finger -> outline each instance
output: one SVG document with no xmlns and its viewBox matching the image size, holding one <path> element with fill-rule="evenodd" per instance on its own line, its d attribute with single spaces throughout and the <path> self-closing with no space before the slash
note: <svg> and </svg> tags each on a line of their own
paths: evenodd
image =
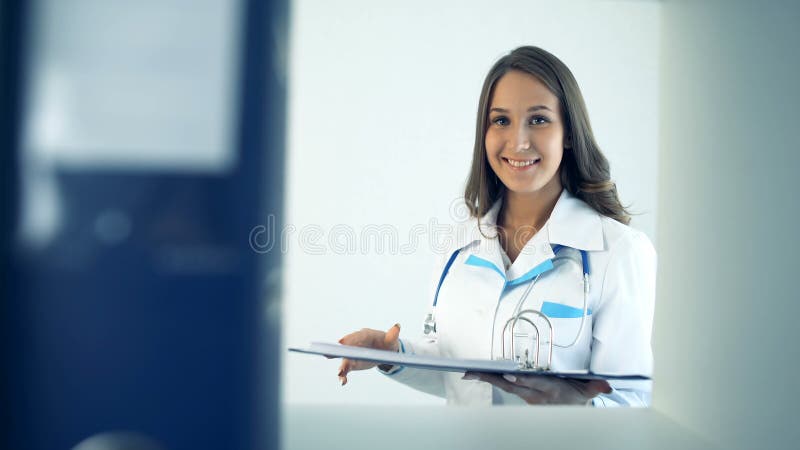
<svg viewBox="0 0 800 450">
<path fill-rule="evenodd" d="M 385 333 L 378 331 L 364 328 L 360 330 L 349 334 L 340 339 L 338 342 L 343 345 L 377 348 L 377 345 L 380 345 L 381 341 L 375 342 L 375 335 L 382 335 Z"/>
<path fill-rule="evenodd" d="M 503 377 L 496 375 L 488 375 L 492 378 L 486 381 L 506 392 L 516 395 L 524 400 L 527 404 L 545 404 L 549 403 L 549 397 L 547 393 L 512 382 L 510 382 Z"/>
<path fill-rule="evenodd" d="M 398 340 L 400 331 L 400 325 L 401 324 L 397 323 L 389 329 L 386 333 L 384 337 L 384 343 L 386 348 L 393 349 L 395 348 L 396 341 Z"/>
<path fill-rule="evenodd" d="M 509 374 L 504 374 L 501 378 L 515 386 L 530 390 L 535 392 L 540 395 L 545 396 L 549 392 L 545 389 L 541 389 L 531 384 L 527 383 L 529 376 L 516 376 Z"/>
<path fill-rule="evenodd" d="M 343 359 L 343 361 L 341 365 L 340 366 L 338 376 L 339 376 L 339 380 L 342 386 L 346 384 L 347 380 L 347 374 L 350 370 L 350 365 L 351 361 L 348 359 Z"/>
<path fill-rule="evenodd" d="M 355 344 L 357 340 L 357 333 L 350 333 L 338 340 L 338 343 L 344 345 L 355 345 Z"/>
<path fill-rule="evenodd" d="M 610 385 L 606 380 L 591 380 L 587 383 L 585 383 L 584 387 L 587 394 L 593 397 L 602 393 L 609 394 L 613 391 Z"/>
<path fill-rule="evenodd" d="M 557 392 L 559 388 L 559 384 L 564 383 L 561 379 L 531 374 L 532 375 L 527 375 L 517 376 L 514 383 L 544 393 L 550 393 Z"/>
<path fill-rule="evenodd" d="M 547 398 L 544 393 L 509 381 L 502 376 L 493 374 L 471 372 L 467 372 L 464 377 L 466 379 L 476 379 L 474 377 L 481 381 L 487 382 L 504 391 L 518 396 L 530 404 L 542 404 L 547 403 Z"/>
<path fill-rule="evenodd" d="M 567 382 L 572 386 L 580 393 L 590 398 L 594 397 L 602 393 L 609 394 L 613 390 L 608 382 L 605 380 L 577 379 L 567 378 L 563 380 Z"/>
<path fill-rule="evenodd" d="M 348 334 L 343 337 L 339 339 L 338 343 L 343 345 L 358 346 L 364 346 L 365 340 L 368 339 L 370 330 L 366 328 L 362 328 L 362 329 Z"/>
</svg>

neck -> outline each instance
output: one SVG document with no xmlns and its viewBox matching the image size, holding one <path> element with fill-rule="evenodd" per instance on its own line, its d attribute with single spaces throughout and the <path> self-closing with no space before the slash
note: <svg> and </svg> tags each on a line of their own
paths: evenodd
<svg viewBox="0 0 800 450">
<path fill-rule="evenodd" d="M 518 193 L 506 191 L 503 202 L 502 210 L 500 212 L 501 226 L 508 228 L 518 228 L 524 226 L 532 226 L 537 230 L 541 229 L 549 218 L 562 191 L 562 187 L 560 183 L 553 183 L 536 192 L 530 193 Z"/>
</svg>

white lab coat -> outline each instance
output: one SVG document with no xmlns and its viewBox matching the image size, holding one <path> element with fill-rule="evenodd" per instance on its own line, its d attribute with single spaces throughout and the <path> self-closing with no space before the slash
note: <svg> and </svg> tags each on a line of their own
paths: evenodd
<svg viewBox="0 0 800 450">
<path fill-rule="evenodd" d="M 601 215 L 564 189 L 544 227 L 529 240 L 513 264 L 506 270 L 504 262 L 505 255 L 493 231 L 500 205 L 499 200 L 480 222 L 485 237 L 478 232 L 478 220 L 470 220 L 456 234 L 456 243 L 443 257 L 434 274 L 430 297 L 431 304 L 445 264 L 455 250 L 460 249 L 441 287 L 435 312 L 438 339 L 401 337 L 404 352 L 456 358 L 487 359 L 491 358 L 492 322 L 496 307 L 494 355 L 501 354 L 502 329 L 530 281 L 546 262 L 554 257 L 551 245 L 560 244 L 565 247 L 558 256 L 570 254 L 571 260 L 555 260 L 553 269 L 541 274 L 524 304 L 524 309 L 535 309 L 548 315 L 553 324 L 556 344 L 565 345 L 575 340 L 583 311 L 582 271 L 578 249 L 587 250 L 590 269 L 588 311 L 581 339 L 569 349 L 553 348 L 552 370 L 588 369 L 596 373 L 650 375 L 652 371 L 651 334 L 655 292 L 656 253 L 646 234 Z M 524 403 L 519 397 L 506 393 L 484 382 L 461 380 L 462 374 L 396 367 L 385 374 L 391 378 L 421 391 L 446 398 L 448 404 L 477 405 Z M 594 406 L 649 406 L 651 382 L 633 382 L 611 382 L 613 393 L 594 398 Z"/>
</svg>

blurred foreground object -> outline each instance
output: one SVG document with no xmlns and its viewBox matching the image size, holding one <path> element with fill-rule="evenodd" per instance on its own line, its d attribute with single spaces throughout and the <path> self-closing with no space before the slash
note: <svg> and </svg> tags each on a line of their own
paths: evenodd
<svg viewBox="0 0 800 450">
<path fill-rule="evenodd" d="M 3 366 L 4 448 L 97 448 L 118 430 L 125 430 L 125 449 L 133 442 L 149 442 L 167 449 L 227 449 L 278 448 L 278 367 L 281 256 L 278 251 L 255 253 L 249 243 L 250 230 L 274 216 L 282 223 L 287 2 L 184 0 L 128 2 L 43 0 L 2 2 L 2 162 Z"/>
</svg>

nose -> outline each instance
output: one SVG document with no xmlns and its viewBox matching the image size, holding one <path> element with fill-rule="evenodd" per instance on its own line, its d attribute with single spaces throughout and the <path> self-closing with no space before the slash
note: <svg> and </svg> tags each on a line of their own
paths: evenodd
<svg viewBox="0 0 800 450">
<path fill-rule="evenodd" d="M 514 145 L 514 149 L 519 152 L 526 151 L 530 150 L 531 146 L 530 138 L 527 130 L 525 126 L 521 126 L 516 132 L 515 140 Z"/>
</svg>

